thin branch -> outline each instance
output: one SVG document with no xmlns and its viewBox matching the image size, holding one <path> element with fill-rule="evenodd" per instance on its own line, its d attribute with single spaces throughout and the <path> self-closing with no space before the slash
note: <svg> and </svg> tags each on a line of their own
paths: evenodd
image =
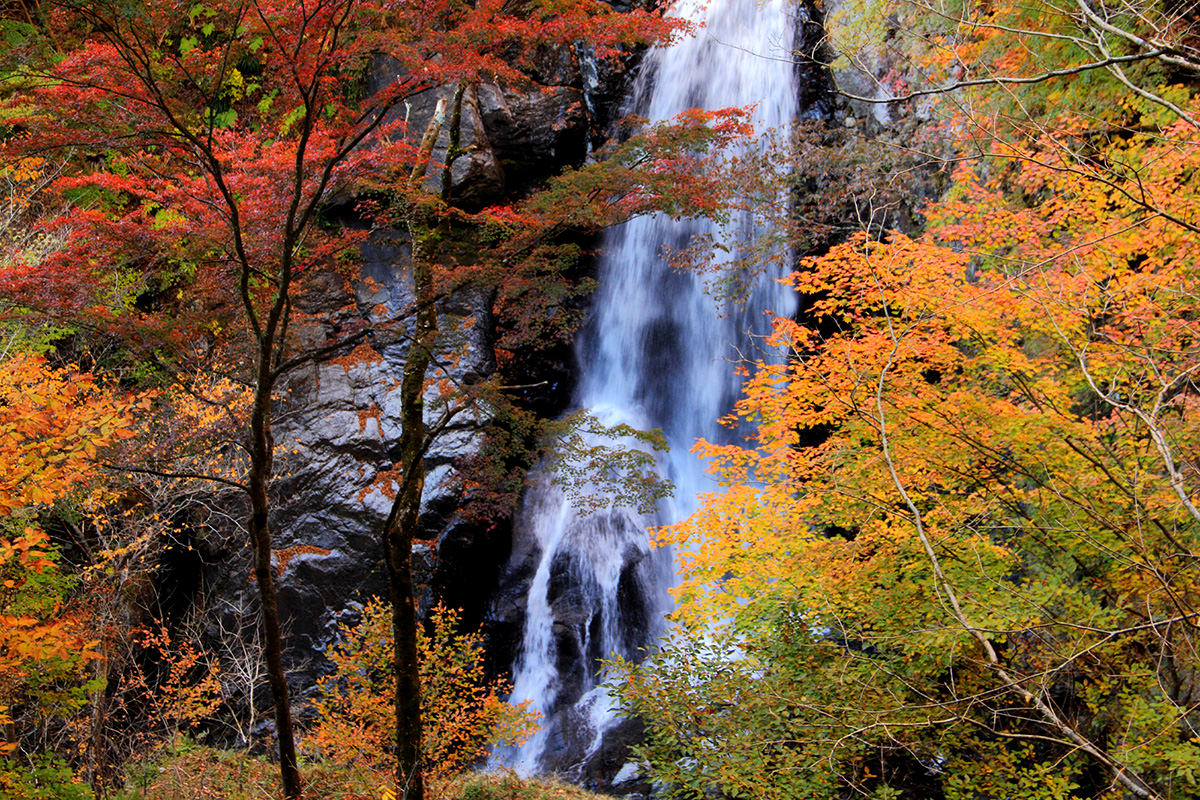
<svg viewBox="0 0 1200 800">
<path fill-rule="evenodd" d="M 143 474 L 164 478 L 175 479 L 193 479 L 207 481 L 223 485 L 243 491 L 248 492 L 248 487 L 240 482 L 211 475 L 186 471 L 180 472 L 166 471 L 126 464 L 103 462 L 102 467 L 110 471 Z"/>
<path fill-rule="evenodd" d="M 883 103 L 900 102 L 924 96 L 946 94 L 961 88 L 992 85 L 1020 85 L 1041 83 L 1052 78 L 1070 76 L 1097 69 L 1107 68 L 1113 65 L 1136 62 L 1160 57 L 1168 51 L 1159 49 L 1151 52 L 1124 56 L 1112 57 L 1071 67 L 1052 70 L 1033 76 L 999 76 L 958 81 L 939 87 L 913 91 L 900 95 L 885 97 L 869 97 L 857 95 L 837 89 L 837 94 L 851 100 L 868 103 Z"/>
</svg>

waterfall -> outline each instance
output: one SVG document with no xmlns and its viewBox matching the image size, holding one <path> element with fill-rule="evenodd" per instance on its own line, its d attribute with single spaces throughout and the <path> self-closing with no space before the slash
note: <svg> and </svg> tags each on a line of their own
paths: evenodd
<svg viewBox="0 0 1200 800">
<path fill-rule="evenodd" d="M 515 551 L 529 555 L 535 564 L 526 602 L 523 638 L 514 668 L 513 702 L 529 701 L 544 717 L 542 730 L 518 750 L 496 754 L 499 761 L 525 774 L 551 769 L 569 773 L 600 747 L 605 731 L 615 724 L 611 703 L 596 667 L 614 652 L 633 659 L 661 633 L 675 571 L 670 553 L 650 549 L 646 528 L 680 520 L 696 509 L 696 494 L 714 487 L 690 449 L 699 436 L 716 442 L 728 436 L 716 421 L 732 407 L 742 380 L 734 372 L 739 353 L 752 352 L 752 339 L 765 333 L 764 308 L 789 315 L 795 299 L 768 274 L 760 276 L 749 302 L 734 306 L 705 292 L 705 277 L 670 269 L 659 256 L 664 245 L 683 247 L 696 236 L 718 233 L 708 221 L 674 221 L 660 215 L 639 218 L 610 231 L 605 239 L 591 318 L 576 346 L 581 375 L 574 402 L 606 425 L 627 424 L 640 429 L 661 428 L 671 448 L 659 465 L 676 490 L 652 515 L 642 516 L 630 508 L 580 511 L 553 483 L 549 471 L 538 471 L 518 517 Z M 686 0 L 675 12 L 702 25 L 695 35 L 647 54 L 629 105 L 650 120 L 665 120 L 686 109 L 755 105 L 754 120 L 759 130 L 784 129 L 797 112 L 791 52 L 796 29 L 795 4 L 786 0 Z"/>
</svg>

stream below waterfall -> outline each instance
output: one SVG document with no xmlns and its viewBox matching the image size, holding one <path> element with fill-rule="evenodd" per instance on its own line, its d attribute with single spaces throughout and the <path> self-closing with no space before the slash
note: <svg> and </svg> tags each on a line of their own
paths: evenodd
<svg viewBox="0 0 1200 800">
<path fill-rule="evenodd" d="M 674 221 L 660 215 L 638 218 L 610 231 L 604 241 L 592 314 L 575 347 L 581 377 L 573 402 L 606 425 L 626 424 L 639 429 L 661 429 L 671 449 L 658 459 L 663 475 L 674 484 L 674 494 L 648 516 L 627 508 L 578 510 L 546 473 L 536 471 L 516 523 L 514 554 L 525 553 L 534 563 L 524 614 L 524 629 L 513 671 L 512 703 L 528 701 L 543 717 L 541 730 L 521 747 L 496 753 L 495 760 L 523 774 L 554 770 L 577 778 L 580 765 L 601 749 L 606 733 L 619 723 L 600 673 L 600 661 L 616 653 L 635 661 L 663 630 L 676 572 L 671 552 L 651 549 L 646 528 L 682 520 L 695 509 L 697 495 L 713 487 L 702 465 L 690 451 L 697 437 L 719 442 L 729 437 L 717 420 L 730 410 L 742 383 L 734 368 L 769 326 L 763 308 L 786 316 L 794 311 L 795 298 L 769 274 L 760 275 L 748 303 L 728 305 L 704 291 L 708 277 L 670 269 L 660 256 L 664 247 L 681 248 L 695 237 L 718 233 L 708 221 Z M 796 5 L 786 0 L 690 0 L 679 5 L 675 12 L 703 26 L 694 35 L 647 53 L 626 108 L 652 120 L 665 120 L 686 109 L 755 106 L 754 121 L 759 130 L 784 129 L 798 112 L 792 50 L 797 27 Z"/>
</svg>

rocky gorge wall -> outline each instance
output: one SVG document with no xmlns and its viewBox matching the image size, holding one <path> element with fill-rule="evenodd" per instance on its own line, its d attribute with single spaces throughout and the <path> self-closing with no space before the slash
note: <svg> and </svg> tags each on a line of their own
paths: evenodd
<svg viewBox="0 0 1200 800">
<path fill-rule="evenodd" d="M 387 594 L 379 537 L 391 500 L 370 485 L 382 470 L 392 468 L 399 432 L 398 386 L 409 347 L 404 334 L 413 306 L 409 245 L 402 230 L 375 230 L 362 245 L 358 280 L 350 281 L 334 270 L 308 277 L 294 303 L 315 342 L 326 341 L 362 318 L 400 328 L 399 334 L 373 342 L 379 357 L 335 359 L 302 367 L 285 378 L 274 429 L 277 451 L 276 511 L 271 521 L 287 662 L 299 714 L 304 715 L 303 699 L 328 668 L 323 653 L 336 638 L 338 623 L 356 621 L 360 607 L 371 596 Z M 617 108 L 623 75 L 597 72 L 583 49 L 546 53 L 528 89 L 473 85 L 463 95 L 460 145 L 468 154 L 455 160 L 451 173 L 451 202 L 469 210 L 515 198 L 563 168 L 582 163 L 594 145 L 600 144 Z M 463 610 L 464 624 L 474 627 L 485 621 L 501 567 L 509 557 L 511 535 L 503 519 L 487 524 L 458 517 L 464 491 L 458 465 L 481 450 L 485 418 L 462 413 L 428 451 L 422 517 L 424 533 L 413 554 L 423 609 L 438 601 Z M 228 507 L 229 530 L 198 533 L 188 560 L 163 572 L 165 589 L 198 607 L 213 642 L 233 631 L 252 636 L 258 597 L 249 576 L 250 547 L 235 528 L 238 512 Z M 442 359 L 452 380 L 470 384 L 496 372 L 491 292 L 468 288 L 441 302 Z M 546 360 L 515 363 L 522 382 L 541 385 L 528 392 L 528 403 L 556 414 L 559 391 L 569 391 L 569 358 L 552 352 Z M 417 95 L 402 111 L 419 136 L 428 124 L 439 100 L 451 101 L 452 87 Z M 450 134 L 443 129 L 432 157 L 437 164 L 444 160 Z M 376 85 L 396 77 L 381 63 L 370 78 Z M 508 667 L 502 646 L 494 669 Z"/>
</svg>

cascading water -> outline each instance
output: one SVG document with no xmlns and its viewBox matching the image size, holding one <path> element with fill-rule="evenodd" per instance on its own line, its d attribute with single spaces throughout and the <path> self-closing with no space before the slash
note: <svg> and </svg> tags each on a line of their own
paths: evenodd
<svg viewBox="0 0 1200 800">
<path fill-rule="evenodd" d="M 582 377 L 574 402 L 605 424 L 662 429 L 671 448 L 659 465 L 676 490 L 649 518 L 627 508 L 581 511 L 544 471 L 527 496 L 517 524 L 517 553 L 533 553 L 536 565 L 528 591 L 523 638 L 514 669 L 513 702 L 529 701 L 544 717 L 542 730 L 518 750 L 497 754 L 498 760 L 525 774 L 551 768 L 568 773 L 600 746 L 604 732 L 616 721 L 598 671 L 599 661 L 615 653 L 634 659 L 661 631 L 675 572 L 670 553 L 650 549 L 646 528 L 680 520 L 695 509 L 697 494 L 712 487 L 702 465 L 689 451 L 697 438 L 723 439 L 717 419 L 730 409 L 740 386 L 735 363 L 766 326 L 761 309 L 791 314 L 795 299 L 768 274 L 761 275 L 749 303 L 727 307 L 705 291 L 705 277 L 670 269 L 659 256 L 664 246 L 685 247 L 694 236 L 718 233 L 705 221 L 672 221 L 661 215 L 636 219 L 610 232 L 606 240 L 592 316 L 576 348 Z M 753 106 L 756 127 L 783 130 L 796 113 L 796 90 L 791 56 L 796 29 L 795 5 L 787 0 L 688 0 L 675 12 L 703 26 L 695 35 L 648 53 L 632 97 L 632 109 L 652 120 L 666 120 L 684 109 Z"/>
</svg>

